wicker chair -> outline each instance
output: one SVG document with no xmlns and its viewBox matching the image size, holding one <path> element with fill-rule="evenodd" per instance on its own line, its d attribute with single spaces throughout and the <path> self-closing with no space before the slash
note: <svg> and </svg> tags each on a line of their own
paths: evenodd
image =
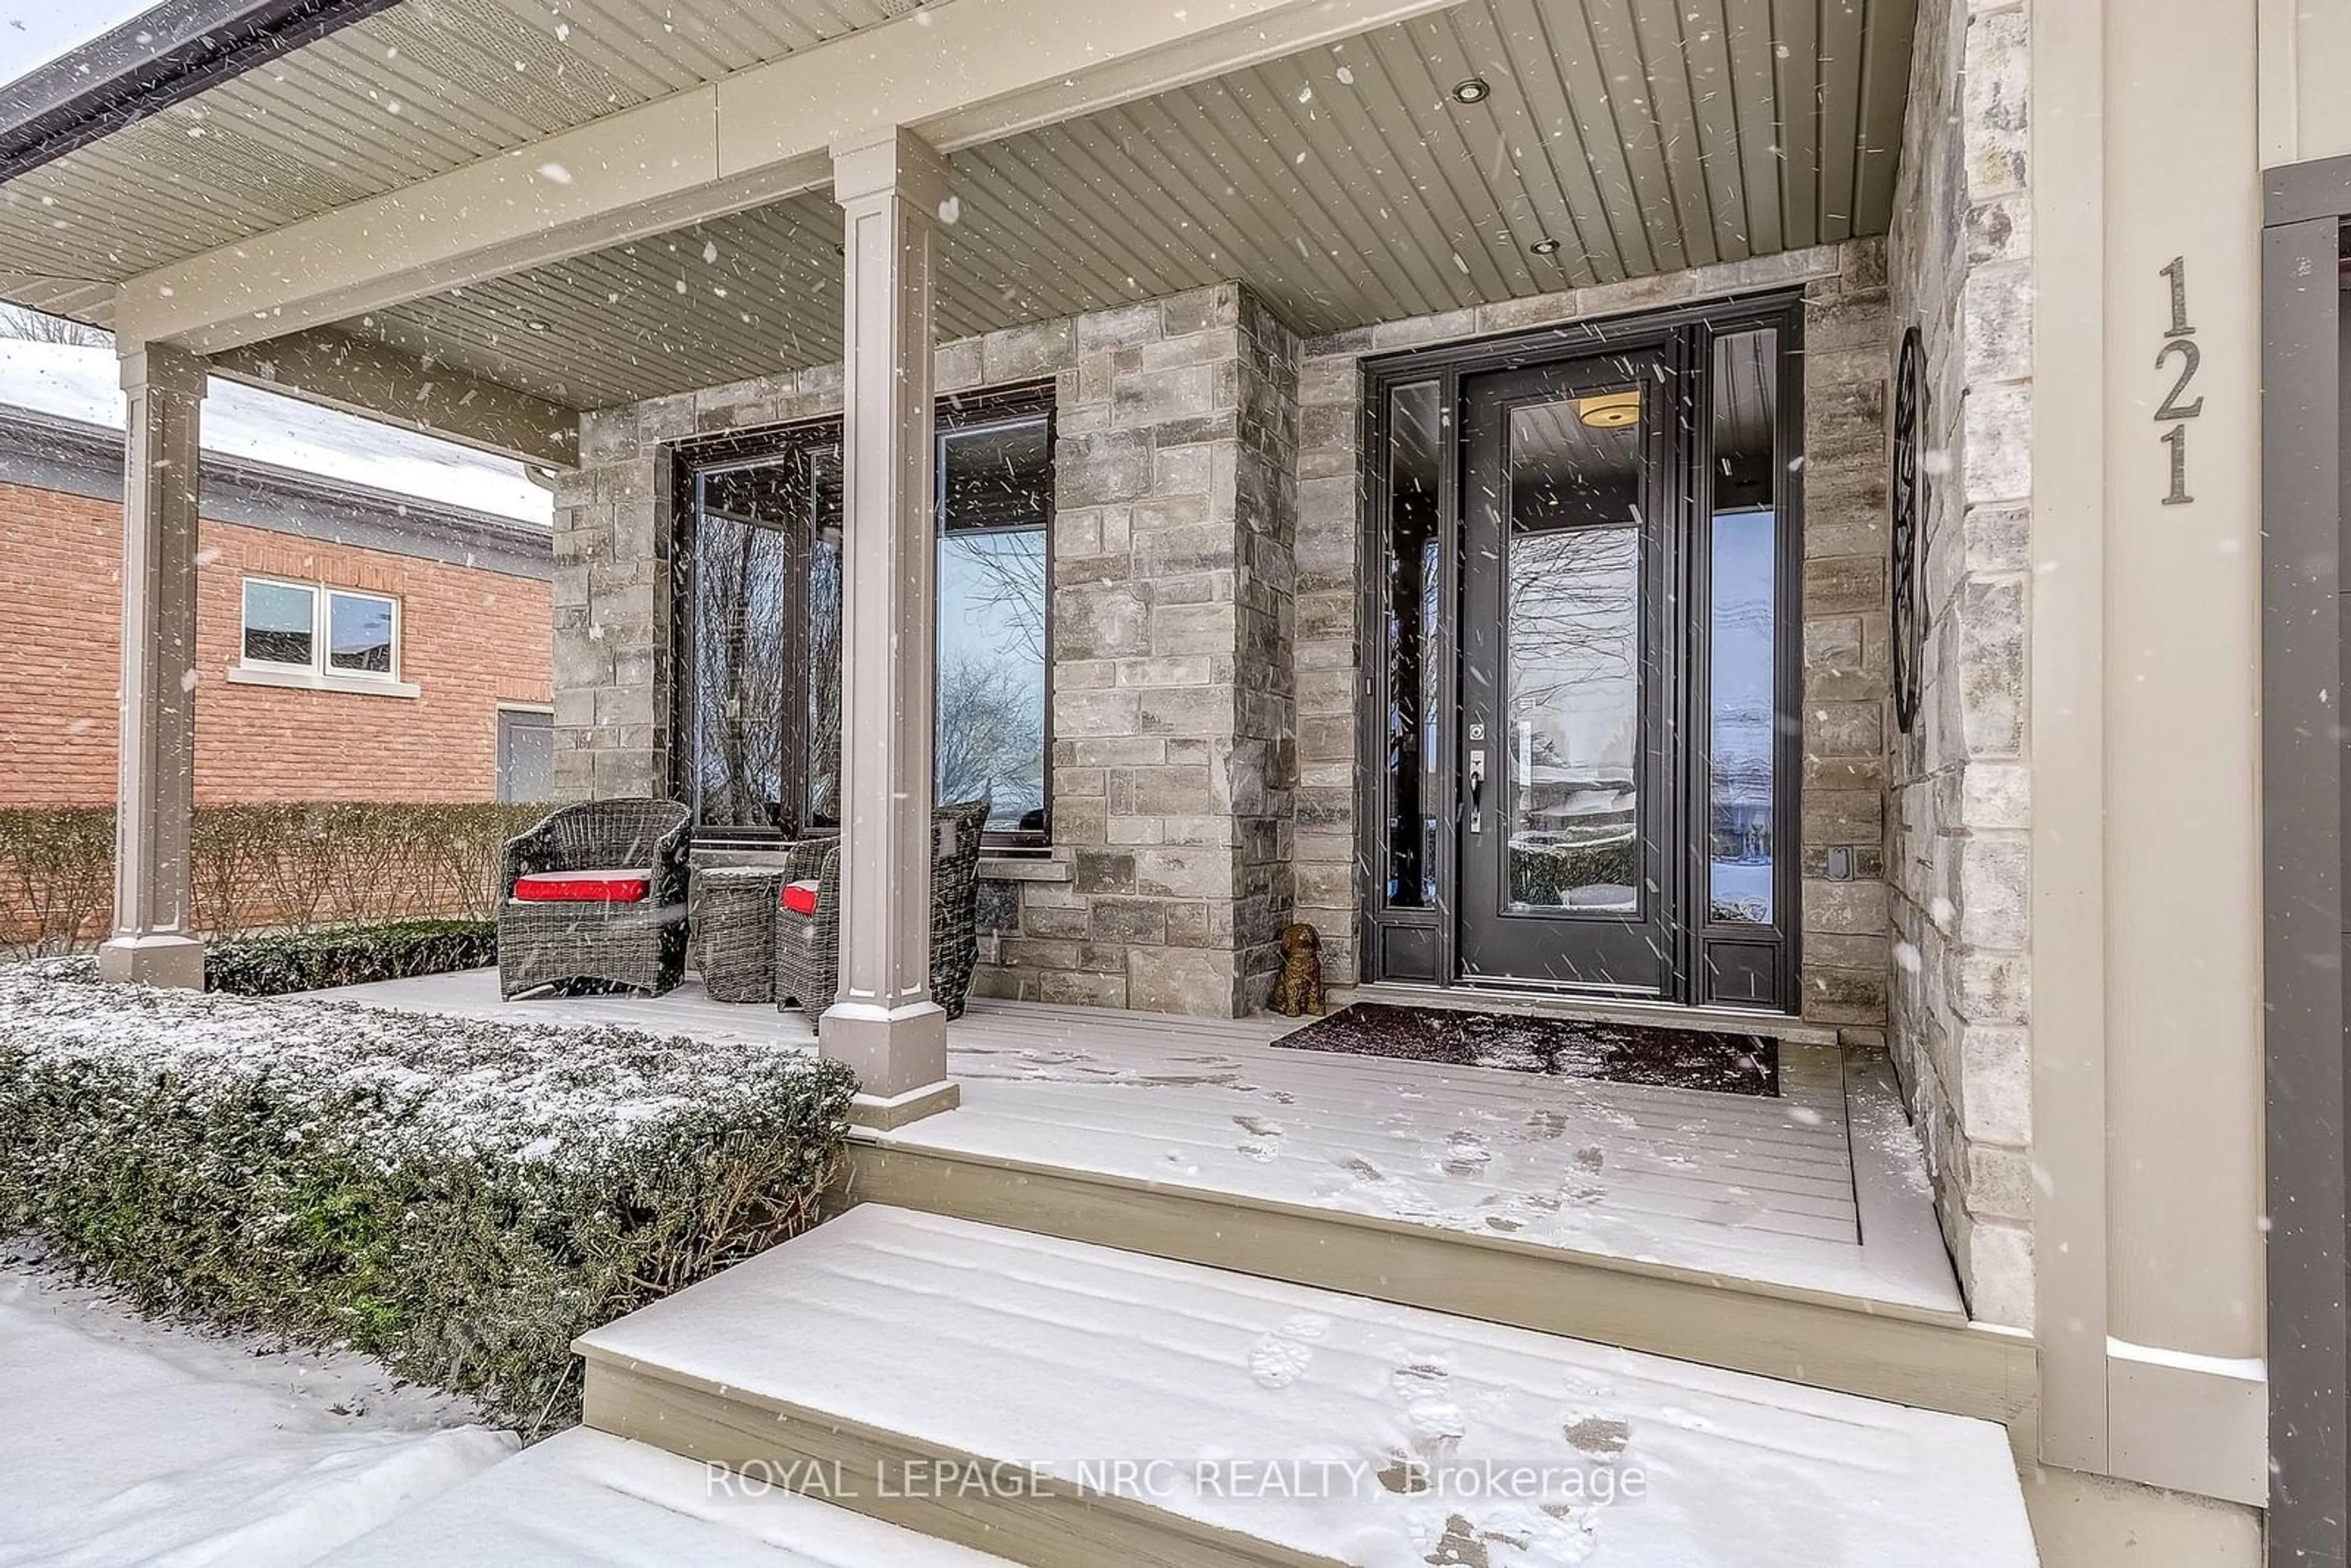
<svg viewBox="0 0 2351 1568">
<path fill-rule="evenodd" d="M 962 1017 L 977 961 L 977 862 L 990 802 L 981 800 L 936 808 L 934 814 L 935 837 L 932 866 L 931 980 L 933 997 L 951 1019 Z M 805 915 L 779 908 L 776 927 L 776 996 L 779 1009 L 798 1005 L 813 1021 L 835 1000 L 839 983 L 840 929 L 839 841 L 811 840 L 790 844 L 787 852 L 787 883 L 814 883 L 818 888 L 815 913 Z"/>
<path fill-rule="evenodd" d="M 507 998 L 559 981 L 596 981 L 637 988 L 657 995 L 674 988 L 682 977 L 685 947 L 690 813 L 685 806 L 668 800 L 624 798 L 562 808 L 502 848 L 498 945 L 502 992 Z M 568 898 L 559 902 L 528 902 L 516 896 L 525 877 L 557 879 L 601 870 L 643 880 L 643 894 L 627 898 Z"/>
</svg>

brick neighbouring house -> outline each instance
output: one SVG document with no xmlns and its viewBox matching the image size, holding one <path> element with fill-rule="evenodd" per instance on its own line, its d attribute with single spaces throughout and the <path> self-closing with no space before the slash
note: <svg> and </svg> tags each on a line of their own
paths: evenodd
<svg viewBox="0 0 2351 1568">
<path fill-rule="evenodd" d="M 516 465 L 329 413 L 224 388 L 225 425 L 206 444 L 200 572 L 196 794 L 201 803 L 308 800 L 483 800 L 542 793 L 550 708 L 550 542 L 545 526 L 485 508 L 527 513 L 534 497 Z M 0 550 L 10 564 L 0 599 L 0 806 L 106 804 L 114 799 L 122 463 L 120 429 L 72 415 L 84 381 L 111 395 L 112 355 L 102 350 L 16 342 L 0 346 Z M 396 604 L 393 673 L 341 674 L 248 666 L 241 644 L 247 580 L 323 593 L 351 590 L 350 609 Z M 342 444 L 330 461 L 308 465 L 306 446 Z"/>
</svg>

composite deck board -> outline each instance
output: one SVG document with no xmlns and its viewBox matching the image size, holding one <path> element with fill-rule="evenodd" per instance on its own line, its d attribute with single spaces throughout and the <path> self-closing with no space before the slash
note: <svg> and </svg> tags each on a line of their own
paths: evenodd
<svg viewBox="0 0 2351 1568">
<path fill-rule="evenodd" d="M 962 1119 L 951 1126 L 902 1128 L 888 1140 L 897 1146 L 1031 1160 L 1178 1185 L 1224 1186 L 1266 1198 L 1414 1218 L 1496 1213 L 1510 1218 L 1512 1230 L 1552 1200 L 1590 1211 L 1719 1223 L 1858 1244 L 1858 1223 L 1849 1185 L 1834 1195 L 1785 1194 L 1724 1168 L 1679 1178 L 1643 1171 L 1625 1143 L 1605 1130 L 1586 1129 L 1552 1136 L 1514 1129 L 1515 1143 L 1430 1141 L 1434 1128 L 1386 1145 L 1377 1126 L 1344 1121 L 1319 1124 L 1294 1113 L 1281 1120 L 1207 1105 L 1196 1119 L 1098 1109 L 1081 1095 L 1025 1093 L 1008 1105 L 987 1085 L 965 1082 Z"/>
<path fill-rule="evenodd" d="M 1147 1189 L 1350 1217 L 1782 1289 L 1956 1316 L 1964 1311 L 1932 1217 L 1922 1157 L 1883 1076 L 1862 1075 L 1849 1089 L 1839 1053 L 1817 1045 L 1782 1045 L 1779 1098 L 1727 1094 L 1277 1048 L 1272 1042 L 1301 1022 L 1280 1019 L 1207 1019 L 979 999 L 950 1029 L 951 1069 L 963 1090 L 960 1108 L 868 1137 L 883 1147 Z M 339 996 L 404 1010 L 622 1025 L 664 1032 L 812 1050 L 815 1032 L 800 1012 L 711 1002 L 693 980 L 670 995 L 501 1001 L 486 970 L 352 988 Z M 1857 1202 L 1848 1092 L 1865 1094 L 1873 1126 L 1896 1128 L 1866 1151 L 1870 1204 Z M 1865 1234 L 1864 1212 L 1892 1217 Z"/>
<path fill-rule="evenodd" d="M 1981 1568 L 2020 1568 L 2035 1561 L 2007 1437 L 2000 1426 L 1221 1270 L 869 1204 L 721 1275 L 587 1335 L 590 1424 L 719 1461 L 839 1452 L 1001 1461 L 1046 1478 L 1045 1499 L 950 1509 L 875 1494 L 876 1511 L 1034 1562 L 1347 1563 L 1379 1568 L 1477 1560 L 1502 1568 L 1595 1560 L 1699 1568 L 1802 1561 L 1906 1568 L 1964 1560 Z M 1539 1469 L 1531 1490 L 1475 1484 L 1492 1466 Z M 1603 1490 L 1637 1471 L 1638 1500 L 1599 1501 Z M 1280 1488 L 1236 1483 L 1286 1466 Z"/>
<path fill-rule="evenodd" d="M 1724 1096 L 1687 1094 L 1671 1104 L 1627 1105 L 1613 1085 L 1593 1086 L 1554 1080 L 1511 1086 L 1513 1092 L 1491 1097 L 1457 1091 L 1459 1077 L 1409 1079 L 1362 1073 L 1352 1062 L 1307 1069 L 1296 1081 L 1250 1070 L 1259 1064 L 1236 1058 L 1144 1061 L 1114 1071 L 1073 1073 L 1065 1061 L 1050 1071 L 1008 1071 L 995 1055 L 980 1056 L 967 1044 L 954 1056 L 957 1078 L 1008 1114 L 1018 1109 L 996 1085 L 1050 1086 L 1055 1094 L 1026 1093 L 1024 1102 L 1039 1109 L 1092 1089 L 1225 1089 L 1230 1104 L 1257 1098 L 1259 1110 L 1274 1119 L 1294 1111 L 1327 1133 L 1343 1132 L 1356 1147 L 1446 1120 L 1492 1129 L 1531 1129 L 1556 1142 L 1589 1117 L 1630 1150 L 1646 1151 L 1662 1174 L 1685 1176 L 1705 1156 L 1741 1166 L 1755 1178 L 1791 1192 L 1844 1192 L 1848 1212 L 1850 1167 L 1844 1150 L 1841 1092 L 1831 1082 L 1813 1082 L 1756 1119 L 1723 1104 Z M 1193 1118 L 1159 1110 L 1165 1093 L 1083 1094 L 1107 1126 L 1142 1120 L 1169 1126 Z M 1200 1113 L 1212 1116 L 1217 1103 L 1202 1094 L 1190 1099 Z M 1724 1134 L 1737 1134 L 1737 1146 L 1725 1146 Z"/>
</svg>

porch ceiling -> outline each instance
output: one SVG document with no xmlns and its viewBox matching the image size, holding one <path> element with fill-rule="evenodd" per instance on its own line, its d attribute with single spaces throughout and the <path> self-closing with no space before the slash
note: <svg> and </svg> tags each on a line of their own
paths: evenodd
<svg viewBox="0 0 2351 1568">
<path fill-rule="evenodd" d="M 107 290 L 73 288 L 74 280 L 110 282 L 352 202 L 880 23 L 917 7 L 914 0 L 409 0 L 0 186 L 0 274 L 16 274 L 0 291 L 17 300 L 94 319 L 110 308 Z"/>
<path fill-rule="evenodd" d="M 1884 232 L 1891 216 L 1914 0 L 1824 0 L 1791 6 L 1768 0 L 1471 0 L 1457 7 L 1238 73 L 956 153 L 950 162 L 959 209 L 941 257 L 939 329 L 949 338 L 1241 278 L 1308 334 Z M 841 353 L 840 216 L 820 190 L 753 211 L 443 294 L 341 324 L 341 329 L 574 406 L 602 406 L 832 361 Z M 1473 76 L 1493 87 L 1484 102 L 1458 105 L 1448 89 Z M 1549 257 L 1529 249 L 1544 237 L 1561 242 Z"/>
</svg>

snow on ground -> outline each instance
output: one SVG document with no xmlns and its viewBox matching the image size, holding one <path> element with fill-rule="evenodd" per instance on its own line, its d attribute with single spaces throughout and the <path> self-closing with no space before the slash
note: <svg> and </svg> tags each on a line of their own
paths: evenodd
<svg viewBox="0 0 2351 1568">
<path fill-rule="evenodd" d="M 210 382 L 201 422 L 201 446 L 208 453 L 257 462 L 342 483 L 544 526 L 552 522 L 552 495 L 529 478 L 522 464 L 386 423 L 216 379 Z M 123 426 L 124 406 L 116 357 L 104 348 L 0 340 L 0 403 L 119 431 Z"/>
<path fill-rule="evenodd" d="M 573 1428 L 538 1445 L 475 1482 L 444 1494 L 329 1557 L 322 1568 L 413 1568 L 431 1564 L 496 1563 L 500 1568 L 1014 1568 L 1005 1561 L 805 1496 L 776 1474 L 784 1465 L 733 1477 L 653 1447 L 584 1428 Z"/>
<path fill-rule="evenodd" d="M 296 1350 L 265 1338 L 221 1335 L 141 1319 L 100 1290 L 75 1283 L 47 1265 L 31 1243 L 0 1244 L 0 1391 L 5 1391 L 5 1435 L 0 1441 L 0 1565 L 231 1564 L 243 1568 L 306 1563 L 509 1455 L 518 1440 L 476 1424 L 469 1404 L 396 1381 L 379 1364 L 357 1354 Z"/>
</svg>

